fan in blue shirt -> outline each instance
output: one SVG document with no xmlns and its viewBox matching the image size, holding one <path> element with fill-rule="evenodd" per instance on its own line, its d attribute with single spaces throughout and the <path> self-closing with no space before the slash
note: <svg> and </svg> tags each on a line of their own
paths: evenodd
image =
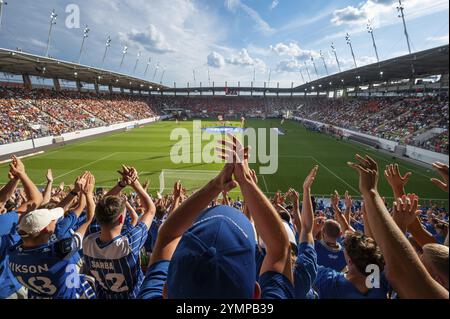
<svg viewBox="0 0 450 319">
<path fill-rule="evenodd" d="M 146 276 L 139 297 L 143 299 L 218 299 L 222 298 L 237 299 L 288 299 L 294 297 L 292 273 L 289 253 L 289 241 L 287 236 L 278 236 L 285 232 L 281 219 L 270 202 L 259 189 L 245 161 L 237 164 L 226 164 L 220 174 L 186 200 L 178 208 L 181 186 L 178 181 L 174 189 L 175 209 L 161 227 Z M 255 250 L 256 244 L 254 228 L 247 217 L 241 212 L 229 206 L 217 206 L 204 210 L 223 191 L 227 192 L 236 187 L 238 182 L 249 209 L 253 214 L 253 218 L 262 240 L 266 243 L 267 252 L 262 265 L 258 283 L 256 280 L 256 271 Z M 233 171 L 236 181 L 232 179 Z"/>
<path fill-rule="evenodd" d="M 28 289 L 30 298 L 55 298 L 60 299 L 93 298 L 95 294 L 83 275 L 79 274 L 77 263 L 79 257 L 77 253 L 80 248 L 83 237 L 94 215 L 95 205 L 93 198 L 93 192 L 95 181 L 93 175 L 87 172 L 78 178 L 74 192 L 81 191 L 87 202 L 88 218 L 85 224 L 81 226 L 77 233 L 73 233 L 62 240 L 52 241 L 57 227 L 57 221 L 63 217 L 64 212 L 62 208 L 34 210 L 22 217 L 19 224 L 19 232 L 21 239 L 18 243 L 9 249 L 9 266 L 13 274 L 20 283 Z"/>
<path fill-rule="evenodd" d="M 146 240 L 156 209 L 150 197 L 139 182 L 136 170 L 132 168 L 124 167 L 122 173 L 122 180 L 97 203 L 95 215 L 96 220 L 100 226 L 100 231 L 90 235 L 83 241 L 83 250 L 86 272 L 96 279 L 96 291 L 98 299 L 132 299 L 137 297 L 144 276 L 140 266 L 140 252 Z M 136 227 L 125 227 L 126 217 L 126 198 L 118 195 L 127 184 L 131 186 L 138 195 L 143 206 L 143 213 Z"/>
<path fill-rule="evenodd" d="M 337 271 L 341 271 L 345 268 L 346 264 L 344 253 L 342 246 L 339 242 L 339 240 L 342 234 L 341 228 L 338 222 L 334 220 L 328 220 L 324 222 L 322 234 L 323 234 L 323 239 L 315 242 L 315 248 L 317 255 L 317 261 L 318 265 L 333 269 Z"/>
<path fill-rule="evenodd" d="M 314 287 L 318 294 L 320 299 L 386 299 L 389 290 L 389 286 L 383 273 L 384 267 L 384 261 L 381 252 L 379 248 L 372 238 L 367 237 L 360 233 L 357 232 L 353 233 L 347 233 L 344 240 L 344 248 L 347 264 L 348 272 L 344 274 L 330 268 L 319 266 L 315 282 Z"/>
</svg>

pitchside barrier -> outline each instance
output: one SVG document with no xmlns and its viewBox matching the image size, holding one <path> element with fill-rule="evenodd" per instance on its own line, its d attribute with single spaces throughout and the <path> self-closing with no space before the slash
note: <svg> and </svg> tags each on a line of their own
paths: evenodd
<svg viewBox="0 0 450 319">
<path fill-rule="evenodd" d="M 40 147 L 47 146 L 54 144 L 58 139 L 66 142 L 106 133 L 138 126 L 162 120 L 163 120 L 171 116 L 160 116 L 141 120 L 115 124 L 107 126 L 77 131 L 63 134 L 59 136 L 49 136 L 41 138 L 32 139 L 24 141 L 2 145 L 0 145 L 0 156 L 26 151 L 30 151 Z"/>
<path fill-rule="evenodd" d="M 349 139 L 356 140 L 369 146 L 375 147 L 375 146 L 393 153 L 401 146 L 398 142 L 393 141 L 381 138 L 358 132 L 338 127 L 335 127 L 343 132 Z M 402 155 L 400 156 L 407 156 L 407 157 L 430 165 L 436 162 L 440 162 L 444 163 L 449 164 L 449 156 L 445 154 L 438 153 L 420 148 L 407 145 Z M 293 119 L 299 122 L 308 123 L 316 125 L 320 127 L 328 125 L 321 122 L 314 121 L 298 117 L 294 117 Z"/>
</svg>

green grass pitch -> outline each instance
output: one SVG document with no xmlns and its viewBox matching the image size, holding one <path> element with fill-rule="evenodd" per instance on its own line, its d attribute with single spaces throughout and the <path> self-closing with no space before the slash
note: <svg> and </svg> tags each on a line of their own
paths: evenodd
<svg viewBox="0 0 450 319">
<path fill-rule="evenodd" d="M 141 180 L 149 178 L 151 192 L 155 193 L 160 187 L 159 178 L 162 169 L 181 170 L 189 171 L 178 176 L 195 180 L 196 174 L 189 174 L 190 171 L 217 171 L 221 169 L 220 164 L 172 164 L 169 153 L 173 143 L 169 138 L 172 129 L 176 127 L 192 128 L 192 122 L 182 122 L 177 125 L 172 121 L 156 123 L 142 128 L 81 141 L 65 146 L 53 148 L 40 155 L 24 159 L 28 174 L 41 188 L 45 183 L 46 168 L 52 168 L 55 179 L 54 186 L 63 181 L 68 185 L 72 184 L 77 175 L 86 170 L 93 171 L 98 186 L 108 187 L 116 183 L 118 175 L 116 171 L 123 164 L 135 166 L 140 173 Z M 308 131 L 296 122 L 287 121 L 282 125 L 287 134 L 279 136 L 279 163 L 278 172 L 273 175 L 259 175 L 259 184 L 262 190 L 270 195 L 279 190 L 284 192 L 291 186 L 301 191 L 302 181 L 313 165 L 318 164 L 320 168 L 313 190 L 313 194 L 327 196 L 336 189 L 342 194 L 347 190 L 355 197 L 359 197 L 357 173 L 345 165 L 347 161 L 353 161 L 355 153 L 371 155 L 379 164 L 381 173 L 379 187 L 381 195 L 391 200 L 392 193 L 382 174 L 385 164 L 396 162 L 400 165 L 402 173 L 409 171 L 414 172 L 407 186 L 407 192 L 415 192 L 424 200 L 432 199 L 436 203 L 443 204 L 448 207 L 448 197 L 430 182 L 430 178 L 438 176 L 435 172 L 402 160 L 395 161 L 388 155 L 352 142 L 338 141 L 331 137 L 318 133 Z M 246 127 L 262 128 L 281 127 L 280 120 L 247 120 Z M 7 181 L 8 164 L 1 164 L 0 169 L 0 185 Z M 259 164 L 253 164 L 253 168 L 257 169 Z M 209 125 L 215 125 L 214 121 Z"/>
</svg>

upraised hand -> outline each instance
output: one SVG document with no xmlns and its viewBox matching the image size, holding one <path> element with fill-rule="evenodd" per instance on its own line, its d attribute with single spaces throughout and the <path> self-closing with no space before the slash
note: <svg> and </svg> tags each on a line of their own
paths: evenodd
<svg viewBox="0 0 450 319">
<path fill-rule="evenodd" d="M 396 200 L 393 204 L 393 218 L 404 234 L 409 226 L 415 221 L 417 217 L 420 213 L 418 202 L 418 196 L 414 194 L 407 194 L 409 195 L 404 195 Z"/>
<path fill-rule="evenodd" d="M 353 201 L 351 196 L 350 196 L 348 191 L 346 191 L 344 195 L 344 200 L 346 208 L 347 209 L 351 209 L 352 205 L 353 205 Z"/>
<path fill-rule="evenodd" d="M 129 166 L 123 165 L 122 166 L 122 171 L 118 170 L 117 172 L 121 175 L 121 183 L 126 186 L 129 186 L 136 182 L 138 180 L 138 176 L 137 171 L 135 168 Z"/>
<path fill-rule="evenodd" d="M 364 158 L 357 153 L 355 157 L 359 163 L 354 163 L 350 162 L 346 163 L 352 168 L 358 171 L 360 177 L 359 180 L 359 188 L 362 194 L 367 194 L 372 191 L 377 191 L 378 181 L 379 178 L 378 165 L 372 158 L 367 155 Z"/>
<path fill-rule="evenodd" d="M 333 194 L 331 196 L 331 203 L 334 210 L 339 210 L 337 211 L 341 212 L 339 208 L 340 196 L 336 189 Z"/>
<path fill-rule="evenodd" d="M 431 179 L 432 184 L 433 183 L 442 190 L 448 193 L 449 191 L 449 166 L 445 164 L 438 162 L 437 162 L 433 164 L 433 166 L 441 176 L 442 177 L 444 181 L 434 178 Z"/>
<path fill-rule="evenodd" d="M 17 177 L 19 177 L 24 174 L 25 174 L 25 167 L 23 163 L 19 158 L 14 155 L 11 157 L 12 161 L 10 165 L 10 170 L 11 174 Z"/>
<path fill-rule="evenodd" d="M 305 179 L 303 184 L 303 188 L 304 190 L 306 189 L 310 190 L 317 174 L 319 167 L 317 164 L 310 172 L 308 176 Z"/>
<path fill-rule="evenodd" d="M 404 190 L 405 186 L 408 182 L 410 177 L 412 174 L 411 172 L 407 172 L 406 174 L 402 176 L 399 169 L 399 165 L 397 164 L 389 164 L 391 165 L 387 165 L 385 171 L 384 170 L 384 175 L 387 181 L 393 190 L 394 194 L 395 197 L 399 197 L 403 195 L 405 191 Z"/>
<path fill-rule="evenodd" d="M 90 172 L 86 172 L 84 175 L 84 177 L 81 181 L 82 185 L 81 186 L 81 191 L 86 195 L 92 196 L 95 186 L 95 177 Z"/>
<path fill-rule="evenodd" d="M 54 179 L 53 178 L 52 170 L 50 169 L 47 170 L 46 178 L 48 183 L 52 183 Z"/>
</svg>

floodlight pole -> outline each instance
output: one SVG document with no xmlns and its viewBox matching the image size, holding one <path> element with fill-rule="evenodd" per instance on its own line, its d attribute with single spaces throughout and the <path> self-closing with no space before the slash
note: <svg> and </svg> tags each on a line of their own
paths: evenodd
<svg viewBox="0 0 450 319">
<path fill-rule="evenodd" d="M 371 25 L 371 24 L 370 20 L 367 25 L 367 30 L 368 32 L 371 36 L 372 41 L 378 63 L 380 61 L 379 58 L 378 52 L 374 36 L 374 31 Z"/>
<path fill-rule="evenodd" d="M 312 81 L 311 78 L 310 74 L 306 61 L 304 61 L 305 67 L 309 80 L 310 83 Z"/>
<path fill-rule="evenodd" d="M 157 64 L 155 68 L 155 71 L 153 75 L 152 81 L 154 81 L 158 70 L 159 68 L 159 62 L 157 62 Z"/>
<path fill-rule="evenodd" d="M 106 42 L 105 51 L 102 59 L 101 68 L 103 68 L 106 57 L 108 50 L 108 49 L 111 45 L 111 38 L 109 35 Z"/>
<path fill-rule="evenodd" d="M 164 67 L 163 69 L 160 80 L 160 84 L 162 85 L 164 76 L 165 75 L 165 71 L 166 71 Z"/>
<path fill-rule="evenodd" d="M 207 69 L 208 77 L 208 85 L 211 86 L 211 82 L 210 71 L 209 65 Z"/>
<path fill-rule="evenodd" d="M 407 29 L 404 12 L 404 8 L 401 0 L 398 0 L 399 4 L 399 5 L 397 8 L 399 14 L 398 15 L 399 18 L 402 18 L 404 30 L 404 32 L 407 42 L 409 53 L 410 54 L 412 53 L 411 48 L 409 35 Z"/>
<path fill-rule="evenodd" d="M 57 14 L 56 14 L 54 9 L 53 8 L 50 18 L 50 26 L 48 36 L 47 44 L 45 54 L 48 58 L 49 52 L 49 51 L 51 40 L 51 36 L 53 28 L 53 27 L 56 23 Z"/>
<path fill-rule="evenodd" d="M 268 86 L 270 86 L 271 78 L 272 69 L 270 67 L 269 71 L 268 82 Z"/>
<path fill-rule="evenodd" d="M 140 59 L 141 53 L 141 51 L 139 51 L 137 57 L 137 58 L 133 71 L 133 76 L 135 73 Z"/>
<path fill-rule="evenodd" d="M 78 63 L 79 64 L 80 64 L 83 50 L 85 42 L 85 41 L 88 37 L 88 32 L 89 34 L 90 30 L 87 25 L 86 25 L 85 29 L 84 29 L 82 42 L 79 54 Z"/>
<path fill-rule="evenodd" d="M 5 7 L 8 3 L 6 1 L 2 0 L 0 0 L 0 29 L 1 29 L 3 17 L 4 5 Z"/>
<path fill-rule="evenodd" d="M 151 63 L 151 56 L 148 60 L 144 74 L 144 78 L 145 78 L 148 72 L 149 67 Z"/>
<path fill-rule="evenodd" d="M 331 47 L 335 57 L 337 65 L 338 65 L 339 72 L 342 72 L 339 60 L 337 54 L 335 47 L 333 42 L 332 41 Z"/>
<path fill-rule="evenodd" d="M 254 67 L 253 74 L 253 83 L 255 83 L 256 79 L 256 67 Z"/>
<path fill-rule="evenodd" d="M 345 38 L 348 45 L 349 45 L 353 59 L 355 68 L 357 68 L 357 65 L 355 56 L 351 41 L 350 35 L 347 33 Z"/>
<path fill-rule="evenodd" d="M 320 55 L 324 65 L 324 67 L 326 71 L 327 77 L 329 74 L 329 73 L 326 63 L 322 50 L 320 50 Z"/>
<path fill-rule="evenodd" d="M 310 58 L 312 62 L 317 78 L 318 80 L 319 76 L 318 71 L 316 66 L 315 63 L 313 56 L 311 54 Z"/>
<path fill-rule="evenodd" d="M 303 84 L 307 83 L 306 82 L 304 78 L 303 73 L 301 69 L 300 67 L 300 71 L 299 69 L 302 80 Z"/>
<path fill-rule="evenodd" d="M 124 46 L 124 49 L 123 49 L 121 62 L 119 67 L 119 71 L 121 70 L 124 60 L 125 57 L 127 53 L 128 49 L 128 47 L 126 46 Z"/>
<path fill-rule="evenodd" d="M 193 75 L 194 85 L 196 85 L 196 76 L 195 67 L 193 70 Z"/>
</svg>

